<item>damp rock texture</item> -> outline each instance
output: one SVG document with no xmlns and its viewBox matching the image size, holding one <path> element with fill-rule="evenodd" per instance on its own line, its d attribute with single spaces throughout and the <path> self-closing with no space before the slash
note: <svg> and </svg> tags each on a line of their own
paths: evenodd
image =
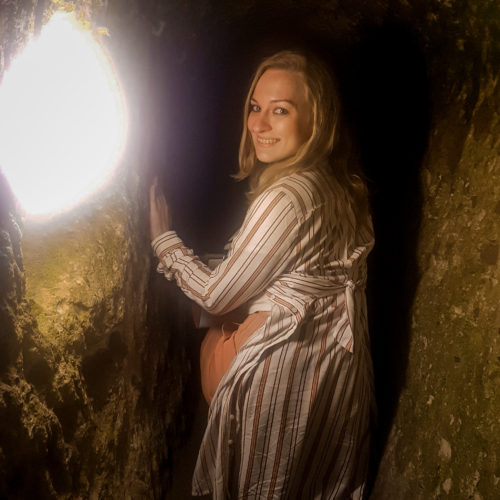
<svg viewBox="0 0 500 500">
<path fill-rule="evenodd" d="M 189 367 L 183 343 L 171 342 L 171 331 L 184 328 L 175 323 L 176 301 L 150 296 L 152 262 L 147 222 L 147 187 L 136 170 L 140 148 L 136 136 L 135 149 L 129 151 L 111 184 L 80 209 L 41 223 L 23 222 L 5 178 L 0 177 L 0 499 L 33 499 L 97 498 L 102 499 L 161 498 L 169 480 L 171 452 L 185 423 L 180 407 Z M 45 16 L 50 2 L 2 2 L 1 22 L 2 62 L 6 64 Z M 140 52 L 141 43 L 127 52 L 133 56 Z M 92 11 L 92 3 L 81 2 L 80 7 Z M 136 103 L 132 102 L 130 113 L 136 119 Z M 142 149 L 141 165 L 144 169 L 147 157 Z M 136 31 L 127 32 L 133 43 Z"/>
</svg>

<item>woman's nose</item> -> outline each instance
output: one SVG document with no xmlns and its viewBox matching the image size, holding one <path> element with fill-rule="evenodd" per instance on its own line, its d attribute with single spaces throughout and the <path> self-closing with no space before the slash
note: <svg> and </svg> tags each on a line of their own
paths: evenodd
<svg viewBox="0 0 500 500">
<path fill-rule="evenodd" d="M 249 128 L 254 132 L 258 133 L 268 131 L 272 128 L 271 127 L 270 122 L 265 114 L 266 113 L 261 113 L 263 112 L 254 114 L 250 119 L 251 121 L 249 124 Z"/>
</svg>

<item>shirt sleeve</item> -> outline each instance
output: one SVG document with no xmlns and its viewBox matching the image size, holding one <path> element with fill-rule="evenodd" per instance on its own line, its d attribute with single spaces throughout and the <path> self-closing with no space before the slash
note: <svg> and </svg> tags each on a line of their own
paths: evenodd
<svg viewBox="0 0 500 500">
<path fill-rule="evenodd" d="M 160 261 L 158 270 L 164 273 L 167 279 L 174 279 L 186 295 L 212 314 L 224 314 L 236 308 L 261 292 L 284 271 L 289 267 L 295 255 L 299 236 L 299 223 L 293 203 L 285 192 L 271 189 L 263 193 L 251 206 L 242 226 L 231 241 L 226 258 L 212 271 L 204 264 L 184 244 L 174 231 L 169 231 L 152 240 L 152 247 Z"/>
</svg>

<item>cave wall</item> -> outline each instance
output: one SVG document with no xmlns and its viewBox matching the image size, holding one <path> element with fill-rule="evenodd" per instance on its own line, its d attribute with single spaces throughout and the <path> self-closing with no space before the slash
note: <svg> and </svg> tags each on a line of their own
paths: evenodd
<svg viewBox="0 0 500 500">
<path fill-rule="evenodd" d="M 499 401 L 493 391 L 498 384 L 500 323 L 498 271 L 499 241 L 499 123 L 500 13 L 496 0 L 373 0 L 289 2 L 229 1 L 191 3 L 180 1 L 101 1 L 74 2 L 85 13 L 97 16 L 105 4 L 115 13 L 114 22 L 135 41 L 125 44 L 132 63 L 152 51 L 156 70 L 147 91 L 159 100 L 143 103 L 158 127 L 136 132 L 143 146 L 148 142 L 170 197 L 179 233 L 196 249 L 213 250 L 235 227 L 227 227 L 228 209 L 242 192 L 216 180 L 234 172 L 242 99 L 252 69 L 259 58 L 274 50 L 304 44 L 319 52 L 337 68 L 348 124 L 353 131 L 370 186 L 377 243 L 370 262 L 369 303 L 379 417 L 375 438 L 373 499 L 492 498 L 499 497 Z M 158 457 L 153 462 L 164 463 L 170 450 L 149 449 L 148 440 L 174 443 L 169 433 L 183 418 L 176 418 L 187 363 L 181 346 L 164 332 L 186 330 L 186 324 L 174 325 L 166 304 L 150 301 L 144 276 L 150 271 L 143 241 L 128 237 L 145 231 L 137 213 L 144 210 L 144 186 L 132 175 L 120 189 L 61 234 L 62 246 L 45 246 L 44 262 L 58 261 L 58 251 L 88 275 L 91 286 L 67 278 L 75 269 L 46 268 L 61 297 L 62 316 L 54 320 L 41 308 L 43 288 L 30 292 L 30 280 L 43 282 L 39 241 L 53 241 L 50 233 L 33 235 L 32 243 L 26 242 L 26 259 L 34 264 L 31 271 L 23 267 L 18 225 L 3 194 L 0 273 L 1 313 L 2 420 L 10 424 L 0 430 L 0 488 L 32 488 L 57 498 L 77 490 L 82 497 L 113 495 L 121 478 L 123 494 L 156 498 L 162 483 L 146 455 Z M 37 30 L 48 2 L 2 2 L 2 65 L 29 30 Z M 143 300 L 128 301 L 132 290 L 147 303 L 153 318 L 146 335 Z M 167 372 L 171 394 L 163 397 L 155 374 Z M 102 287 L 100 269 L 112 262 L 117 272 Z M 131 49 L 152 35 L 152 43 L 140 58 Z M 144 451 L 135 457 L 123 451 L 133 441 Z M 29 476 L 26 480 L 26 464 L 36 464 Z M 118 471 L 114 465 L 117 456 L 124 457 Z M 137 429 L 137 411 L 145 425 Z M 149 74 L 139 63 L 136 74 Z M 113 216 L 113 231 L 105 220 Z M 118 256 L 107 247 L 120 248 Z M 154 485 L 146 494 L 143 485 Z"/>
<path fill-rule="evenodd" d="M 410 308 L 406 372 L 373 496 L 382 499 L 472 498 L 476 499 L 497 498 L 500 494 L 500 466 L 498 454 L 500 447 L 500 399 L 495 394 L 499 381 L 500 356 L 499 301 L 500 295 L 498 259 L 499 255 L 500 95 L 499 77 L 500 61 L 500 10 L 497 2 L 469 2 L 427 2 L 426 23 L 421 27 L 426 46 L 432 94 L 432 114 L 428 145 L 420 175 L 422 194 L 421 222 L 417 250 L 418 275 L 414 298 Z"/>
<path fill-rule="evenodd" d="M 117 13 L 109 3 L 91 2 L 58 2 L 70 10 L 76 7 L 79 16 L 93 26 L 107 26 L 112 38 L 106 44 L 111 55 L 128 55 L 126 68 L 122 59 L 115 62 L 127 95 L 133 137 L 111 184 L 78 209 L 41 224 L 22 218 L 5 179 L 1 176 L 0 191 L 0 498 L 18 499 L 87 498 L 162 498 L 170 478 L 172 452 L 186 426 L 185 410 L 181 412 L 183 394 L 191 368 L 183 342 L 172 342 L 172 331 L 185 329 L 175 296 L 150 292 L 158 283 L 151 274 L 152 263 L 147 221 L 148 137 L 133 124 L 143 122 L 148 105 L 140 95 L 147 93 L 149 24 L 146 28 L 132 8 Z M 54 2 L 1 2 L 0 28 L 1 62 L 4 70 L 30 35 L 40 29 Z"/>
</svg>

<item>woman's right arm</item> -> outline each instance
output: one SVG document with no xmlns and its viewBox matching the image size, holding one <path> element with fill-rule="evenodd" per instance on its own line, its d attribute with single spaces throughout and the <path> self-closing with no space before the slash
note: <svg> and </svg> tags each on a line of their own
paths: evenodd
<svg viewBox="0 0 500 500">
<path fill-rule="evenodd" d="M 224 314 L 234 309 L 260 293 L 289 266 L 294 257 L 299 239 L 299 223 L 294 205 L 287 194 L 283 191 L 270 189 L 262 194 L 251 206 L 242 226 L 232 241 L 227 256 L 214 270 L 210 270 L 192 251 L 186 247 L 174 231 L 168 231 L 153 239 L 152 246 L 160 261 L 159 269 L 169 279 L 174 279 L 186 295 L 212 314 Z"/>
</svg>

